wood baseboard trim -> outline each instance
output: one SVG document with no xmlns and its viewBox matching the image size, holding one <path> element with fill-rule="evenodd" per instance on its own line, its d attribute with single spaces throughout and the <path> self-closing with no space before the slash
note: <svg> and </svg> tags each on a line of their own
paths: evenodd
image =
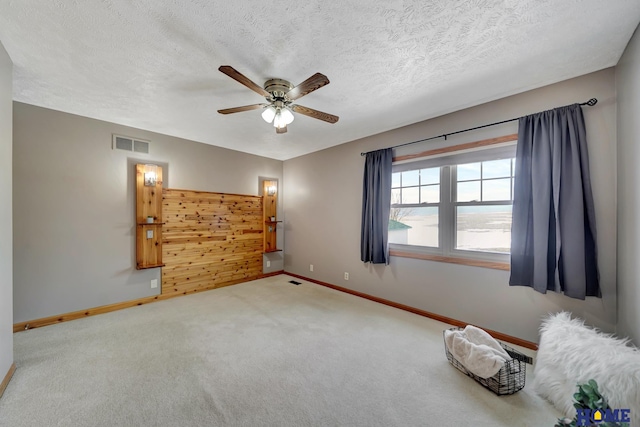
<svg viewBox="0 0 640 427">
<path fill-rule="evenodd" d="M 101 306 L 42 318 L 23 322 L 15 323 L 13 326 L 14 333 L 64 322 L 133 307 L 168 299 L 219 288 L 283 274 L 283 270 L 264 274 L 250 278 L 231 281 L 186 291 L 163 294 Z"/>
<path fill-rule="evenodd" d="M 363 298 L 429 318 L 458 327 L 466 327 L 469 323 L 433 313 L 406 305 L 353 290 L 306 277 L 300 275 L 285 271 L 285 274 L 310 282 Z M 533 350 L 538 350 L 538 345 L 535 343 L 492 330 L 482 328 L 496 339 Z"/>
<path fill-rule="evenodd" d="M 16 366 L 13 362 L 3 380 L 0 384 L 0 398 L 1 398 L 9 383 L 16 369 Z"/>
</svg>

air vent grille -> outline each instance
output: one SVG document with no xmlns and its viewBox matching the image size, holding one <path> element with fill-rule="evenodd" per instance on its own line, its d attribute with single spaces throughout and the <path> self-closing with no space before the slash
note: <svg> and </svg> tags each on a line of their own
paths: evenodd
<svg viewBox="0 0 640 427">
<path fill-rule="evenodd" d="M 149 154 L 150 150 L 150 141 L 141 140 L 125 136 L 115 135 L 114 133 L 112 146 L 114 150 L 115 149 L 138 153 Z"/>
<path fill-rule="evenodd" d="M 149 142 L 137 140 L 133 140 L 134 146 L 134 152 L 149 154 Z"/>
<path fill-rule="evenodd" d="M 117 149 L 129 151 L 133 151 L 132 143 L 134 141 L 131 139 L 120 137 L 115 137 L 115 148 Z"/>
</svg>

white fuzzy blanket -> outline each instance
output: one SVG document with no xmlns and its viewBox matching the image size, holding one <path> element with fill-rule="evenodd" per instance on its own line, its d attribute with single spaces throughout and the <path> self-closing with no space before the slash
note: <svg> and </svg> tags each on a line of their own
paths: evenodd
<svg viewBox="0 0 640 427">
<path fill-rule="evenodd" d="M 512 359 L 508 353 L 502 348 L 498 342 L 485 331 L 469 324 L 464 330 L 448 330 L 444 332 L 445 343 L 453 356 L 466 368 L 471 372 L 481 378 L 488 378 L 494 376 L 503 367 L 505 362 Z"/>
<path fill-rule="evenodd" d="M 640 350 L 630 345 L 628 340 L 622 340 L 584 325 L 584 320 L 572 319 L 569 313 L 561 312 L 550 316 L 544 320 L 540 329 L 541 337 L 533 374 L 533 386 L 537 393 L 552 403 L 569 418 L 573 418 L 576 413 L 573 403 L 573 394 L 577 392 L 577 384 L 585 384 L 591 379 L 595 380 L 602 395 L 606 398 L 613 409 L 631 409 L 632 427 L 640 427 Z"/>
</svg>

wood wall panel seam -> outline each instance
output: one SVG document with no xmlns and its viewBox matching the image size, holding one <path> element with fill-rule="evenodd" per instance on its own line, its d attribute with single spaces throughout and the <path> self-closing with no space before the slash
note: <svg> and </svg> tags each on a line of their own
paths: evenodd
<svg viewBox="0 0 640 427">
<path fill-rule="evenodd" d="M 14 363 L 13 362 L 8 371 L 0 384 L 0 398 L 2 397 L 12 378 L 16 370 L 16 364 Z"/>
<path fill-rule="evenodd" d="M 288 275 L 313 283 L 356 296 L 386 305 L 416 314 L 425 317 L 429 318 L 458 327 L 466 327 L 469 323 L 430 312 L 406 305 L 357 291 L 324 282 L 293 273 L 285 271 L 284 274 Z M 533 350 L 538 350 L 538 344 L 526 340 L 492 330 L 482 328 L 496 339 L 503 341 Z"/>
</svg>

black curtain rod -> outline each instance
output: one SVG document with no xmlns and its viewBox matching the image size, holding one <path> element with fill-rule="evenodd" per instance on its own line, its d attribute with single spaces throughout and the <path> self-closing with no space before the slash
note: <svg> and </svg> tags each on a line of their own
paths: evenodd
<svg viewBox="0 0 640 427">
<path fill-rule="evenodd" d="M 423 139 L 411 142 L 400 144 L 388 148 L 396 148 L 404 146 L 427 141 L 439 138 L 443 138 L 447 139 L 447 137 L 453 135 L 470 131 L 492 126 L 519 120 L 522 117 L 517 117 L 519 118 L 515 118 L 501 121 L 471 128 L 454 132 L 444 134 Z M 594 106 L 599 101 L 595 98 L 591 98 L 586 102 L 578 104 L 581 105 Z M 378 150 L 374 150 L 367 152 L 361 152 L 361 157 L 367 154 Z"/>
</svg>

